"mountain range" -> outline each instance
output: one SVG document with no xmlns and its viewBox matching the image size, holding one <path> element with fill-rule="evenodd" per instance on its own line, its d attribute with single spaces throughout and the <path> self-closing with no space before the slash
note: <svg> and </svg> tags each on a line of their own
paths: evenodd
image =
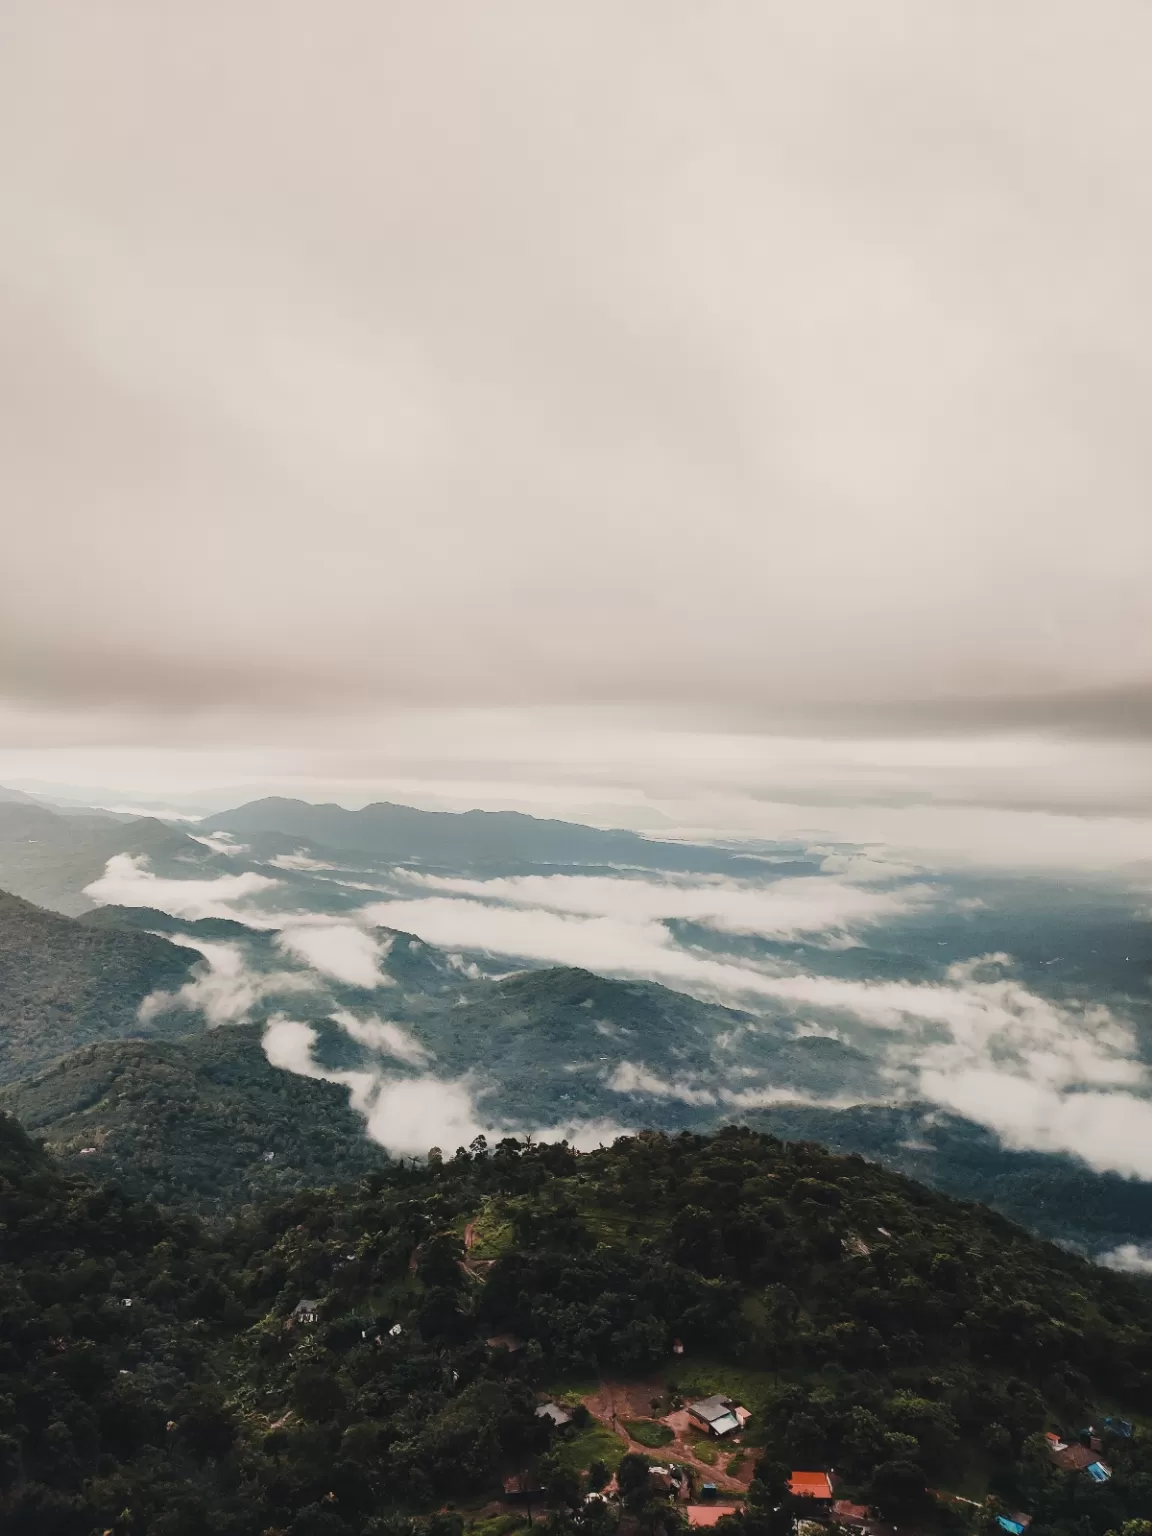
<svg viewBox="0 0 1152 1536">
<path fill-rule="evenodd" d="M 12 792 L 0 798 L 0 884 L 41 893 L 48 912 L 15 895 L 0 896 L 0 1077 L 2 1101 L 67 1161 L 109 1173 L 132 1189 L 217 1212 L 266 1192 L 354 1177 L 383 1159 L 337 1076 L 354 1072 L 384 1086 L 420 1082 L 491 1127 L 592 1137 L 645 1128 L 700 1133 L 734 1121 L 874 1159 L 963 1198 L 982 1200 L 1044 1234 L 1094 1253 L 1152 1241 L 1152 1184 L 1097 1170 L 1071 1154 L 1015 1150 L 982 1125 L 928 1103 L 894 1102 L 882 1055 L 832 1021 L 800 1028 L 789 1010 L 708 1000 L 637 976 L 605 976 L 583 966 L 533 964 L 491 951 L 438 947 L 409 932 L 363 922 L 360 906 L 391 889 L 396 864 L 485 878 L 513 871 L 651 880 L 656 872 L 679 883 L 767 888 L 811 878 L 820 861 L 793 847 L 755 854 L 689 846 L 506 813 L 435 813 L 382 804 L 357 812 L 285 799 L 264 799 L 206 819 L 194 835 L 156 820 L 56 811 Z M 1146 935 L 1121 902 L 1085 906 L 1051 882 L 983 900 L 961 885 L 960 919 L 985 948 L 1014 921 L 1012 943 L 1052 998 L 1072 997 L 1117 973 L 1133 998 Z M 135 854 L 147 879 L 211 881 L 245 872 L 265 879 L 247 918 L 185 916 L 153 906 L 96 906 L 85 890 L 117 852 Z M 896 949 L 877 942 L 820 951 L 826 974 L 947 979 L 934 931 L 914 913 L 895 921 Z M 280 1016 L 307 1027 L 291 1073 L 270 1064 L 260 1044 L 269 1020 Z M 775 965 L 792 964 L 797 947 L 726 933 L 723 944 Z M 722 942 L 716 931 L 697 925 L 685 937 L 697 955 Z M 348 953 L 324 953 L 328 941 L 357 946 L 350 971 Z M 1045 949 L 1058 941 L 1059 970 Z"/>
</svg>

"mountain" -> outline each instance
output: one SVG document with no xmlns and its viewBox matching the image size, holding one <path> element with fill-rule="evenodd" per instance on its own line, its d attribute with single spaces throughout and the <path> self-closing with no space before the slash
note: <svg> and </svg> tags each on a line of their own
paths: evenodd
<svg viewBox="0 0 1152 1536">
<path fill-rule="evenodd" d="M 430 812 L 386 802 L 374 803 L 354 812 L 334 804 L 316 804 L 272 796 L 205 818 L 200 825 L 205 832 L 224 831 L 240 836 L 272 831 L 297 837 L 318 848 L 394 862 L 412 862 L 454 869 L 514 866 L 524 864 L 616 866 L 704 872 L 739 869 L 777 875 L 816 872 L 818 865 L 806 862 L 782 863 L 716 848 L 651 840 L 629 831 L 606 830 L 507 811 Z"/>
<path fill-rule="evenodd" d="M 127 1192 L 168 1204 L 187 1204 L 203 1210 L 236 1209 L 250 1200 L 289 1193 L 304 1186 L 354 1180 L 380 1168 L 388 1161 L 382 1149 L 364 1135 L 364 1119 L 349 1107 L 346 1087 L 281 1071 L 269 1064 L 261 1046 L 262 1025 L 238 1025 L 168 1041 L 123 1040 L 90 1045 L 70 1053 L 33 1078 L 0 1089 L 0 1106 L 43 1139 L 63 1167 L 74 1167 L 96 1178 L 114 1176 Z"/>
<path fill-rule="evenodd" d="M 34 806 L 40 804 L 35 798 L 20 790 L 0 785 L 0 804 L 16 804 Z"/>
<path fill-rule="evenodd" d="M 78 1045 L 97 1040 L 176 1033 L 172 1015 L 144 1025 L 136 1018 L 139 1005 L 152 990 L 177 988 L 187 980 L 196 953 L 149 934 L 92 930 L 65 916 L 42 909 L 14 895 L 0 892 L 0 1084 L 26 1075 Z"/>
<path fill-rule="evenodd" d="M 192 839 L 149 817 L 123 822 L 100 815 L 63 814 L 40 805 L 0 800 L 0 887 L 41 905 L 73 916 L 90 909 L 94 904 L 83 894 L 84 888 L 103 873 L 108 859 L 119 853 L 145 856 L 156 864 L 203 856 L 206 850 Z"/>
<path fill-rule="evenodd" d="M 0 1295 L 4 1300 L 0 1410 L 0 1527 L 10 1536 L 85 1536 L 94 1529 L 136 1535 L 461 1536 L 461 1506 L 485 1536 L 503 1536 L 525 1522 L 524 1508 L 504 1501 L 509 1478 L 540 1487 L 552 1536 L 609 1536 L 619 1528 L 676 1536 L 682 1519 L 636 1449 L 652 1444 L 731 1510 L 730 1536 L 784 1536 L 813 1506 L 788 1491 L 789 1470 L 836 1467 L 839 1497 L 872 1506 L 885 1523 L 929 1535 L 994 1529 L 997 1513 L 1023 1511 L 1035 1536 L 1094 1536 L 1142 1528 L 1152 1487 L 1152 1283 L 1089 1266 L 996 1217 L 866 1163 L 732 1129 L 714 1137 L 640 1135 L 581 1157 L 566 1147 L 509 1141 L 417 1167 L 388 1165 L 354 1188 L 303 1192 L 211 1227 L 64 1171 L 0 1115 Z M 678 1404 L 726 1393 L 751 1413 L 744 1433 L 720 1443 L 688 1427 Z M 1054 1460 L 1045 1430 L 1072 1441 L 1091 1423 L 1110 1475 L 1103 1484 Z M 568 1434 L 557 1434 L 536 1410 L 549 1397 L 575 1410 Z M 616 1472 L 618 1493 L 589 1506 L 584 1495 Z"/>
</svg>

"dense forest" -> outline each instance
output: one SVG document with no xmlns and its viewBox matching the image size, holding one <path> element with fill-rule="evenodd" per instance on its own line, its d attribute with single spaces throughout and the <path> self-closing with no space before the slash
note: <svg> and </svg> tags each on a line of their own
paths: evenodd
<svg viewBox="0 0 1152 1536">
<path fill-rule="evenodd" d="M 659 1446 L 659 1413 L 698 1393 L 730 1392 L 753 1414 L 740 1445 L 711 1456 L 722 1488 L 740 1488 L 732 1536 L 783 1536 L 802 1504 L 786 1488 L 791 1468 L 835 1468 L 839 1496 L 864 1502 L 901 1529 L 990 1531 L 997 1511 L 1026 1511 L 1038 1536 L 1100 1536 L 1152 1515 L 1152 1283 L 1095 1268 L 1008 1223 L 857 1159 L 735 1128 L 711 1136 L 641 1134 L 591 1154 L 509 1140 L 382 1168 L 348 1188 L 298 1192 L 211 1226 L 61 1169 L 8 1117 L 0 1129 L 0 1530 L 39 1536 L 406 1536 L 420 1524 L 433 1536 L 455 1536 L 465 1521 L 498 1536 L 529 1516 L 501 1502 L 509 1477 L 538 1488 L 549 1530 L 602 1536 L 622 1519 L 637 1530 L 673 1532 L 682 1519 L 615 1422 L 596 1412 L 603 1382 L 651 1396 L 651 1418 L 626 1432 Z M 1091 1423 L 1101 1429 L 1106 1484 L 1054 1464 L 1043 1432 L 1075 1437 Z M 546 1396 L 568 1405 L 574 1423 L 558 1432 L 535 1412 Z M 619 1500 L 586 1502 L 615 1473 Z M 1130 1438 L 1101 1427 L 1123 1414 L 1136 1428 Z"/>
</svg>

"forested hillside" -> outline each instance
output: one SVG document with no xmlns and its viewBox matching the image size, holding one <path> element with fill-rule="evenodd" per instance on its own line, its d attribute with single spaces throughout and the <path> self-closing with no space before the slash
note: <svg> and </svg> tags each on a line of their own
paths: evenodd
<svg viewBox="0 0 1152 1536">
<path fill-rule="evenodd" d="M 0 890 L 0 1084 L 32 1073 L 64 1052 L 89 1041 L 127 1036 L 172 1035 L 187 1028 L 187 1021 L 171 1015 L 142 1023 L 137 1016 L 138 1005 L 153 990 L 174 990 L 186 981 L 198 953 L 152 934 L 93 929 Z"/>
<path fill-rule="evenodd" d="M 346 1086 L 280 1070 L 269 1063 L 261 1045 L 263 1025 L 236 1025 L 169 1041 L 124 1040 L 93 1045 L 71 1053 L 35 1077 L 0 1089 L 0 1109 L 14 1114 L 27 1130 L 43 1137 L 64 1166 L 81 1166 L 91 1178 L 114 1178 L 129 1193 L 164 1204 L 190 1206 L 205 1212 L 232 1210 L 252 1200 L 361 1176 L 387 1163 L 383 1149 L 365 1135 L 363 1117 L 350 1108 Z"/>
<path fill-rule="evenodd" d="M 644 1134 L 591 1154 L 509 1141 L 385 1169 L 350 1190 L 301 1193 L 213 1232 L 57 1170 L 9 1120 L 0 1124 L 4 1247 L 0 1273 L 0 1527 L 19 1536 L 198 1536 L 207 1531 L 239 1536 L 398 1536 L 451 1501 L 470 1519 L 499 1510 L 505 1478 L 521 1473 L 546 1489 L 553 1530 L 610 1530 L 621 1506 L 584 1504 L 585 1490 L 619 1466 L 624 1509 L 645 1531 L 674 1530 L 680 1518 L 634 1461 L 633 1432 L 658 1445 L 660 1425 L 618 1424 L 601 1406 L 613 1390 L 651 1395 L 653 1416 L 690 1394 L 730 1391 L 753 1413 L 742 1442 L 715 1472 L 723 1488 L 741 1488 L 749 1534 L 773 1536 L 791 1524 L 790 1467 L 836 1467 L 842 1496 L 863 1499 L 904 1529 L 982 1528 L 997 1507 L 1025 1508 L 1035 1531 L 1097 1536 L 1152 1511 L 1152 1452 L 1142 1426 L 1152 1411 L 1152 1285 L 1091 1267 L 981 1209 L 960 1204 L 865 1163 L 735 1129 L 710 1138 Z M 1106 1437 L 1107 1485 L 1054 1467 L 1041 1436 L 1125 1412 L 1138 1428 L 1134 1438 Z M 534 1411 L 545 1394 L 574 1409 L 574 1429 L 559 1440 Z M 450 1536 L 459 1521 L 439 1514 L 433 1536 Z M 927 1488 L 974 1498 L 972 1506 L 941 1501 Z"/>
</svg>

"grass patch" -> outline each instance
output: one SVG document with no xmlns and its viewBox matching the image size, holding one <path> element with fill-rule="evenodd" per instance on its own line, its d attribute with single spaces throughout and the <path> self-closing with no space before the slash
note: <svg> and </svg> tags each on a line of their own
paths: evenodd
<svg viewBox="0 0 1152 1536">
<path fill-rule="evenodd" d="M 659 1448 L 672 1442 L 675 1437 L 673 1432 L 667 1425 L 648 1419 L 624 1421 L 624 1426 L 633 1440 L 649 1448 Z"/>
<path fill-rule="evenodd" d="M 523 1516 L 511 1513 L 505 1513 L 491 1516 L 483 1520 L 472 1522 L 468 1527 L 473 1536 L 508 1536 L 513 1531 L 527 1524 Z"/>
<path fill-rule="evenodd" d="M 512 1224 L 494 1202 L 486 1202 L 472 1223 L 474 1240 L 470 1253 L 471 1257 L 484 1260 L 497 1259 L 513 1245 L 515 1234 Z"/>
<path fill-rule="evenodd" d="M 777 1392 L 773 1372 L 736 1367 L 705 1357 L 677 1362 L 670 1373 L 676 1378 L 677 1389 L 686 1402 L 717 1394 L 723 1395 L 748 1408 L 755 1415 Z"/>
<path fill-rule="evenodd" d="M 728 1476 L 736 1477 L 744 1469 L 747 1459 L 746 1455 L 741 1451 L 730 1458 L 725 1469 Z"/>
<path fill-rule="evenodd" d="M 562 1468 L 568 1472 L 585 1472 L 594 1462 L 601 1461 L 613 1471 L 617 1468 L 626 1450 L 619 1437 L 602 1425 L 593 1423 L 589 1428 L 556 1441 L 554 1449 Z"/>
<path fill-rule="evenodd" d="M 710 1441 L 697 1441 L 693 1443 L 693 1452 L 698 1460 L 709 1466 L 715 1466 L 719 1460 L 716 1448 Z"/>
</svg>

